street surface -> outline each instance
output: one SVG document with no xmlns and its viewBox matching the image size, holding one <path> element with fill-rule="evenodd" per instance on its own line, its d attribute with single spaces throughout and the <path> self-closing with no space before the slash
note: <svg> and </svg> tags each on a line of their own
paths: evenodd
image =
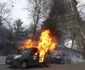
<svg viewBox="0 0 85 70">
<path fill-rule="evenodd" d="M 8 66 L 6 66 L 4 62 L 5 62 L 4 59 L 5 61 L 5 57 L 3 56 L 4 57 L 0 56 L 0 70 L 85 70 L 85 63 L 81 63 L 73 64 L 53 64 L 49 66 L 51 67 L 42 67 L 44 68 L 40 67 L 31 67 L 27 69 L 15 69 L 11 68 Z"/>
<path fill-rule="evenodd" d="M 66 65 L 52 65 L 49 67 L 42 67 L 44 68 L 39 67 L 35 67 L 31 68 L 33 67 L 26 69 L 14 69 L 4 65 L 0 65 L 0 70 L 85 70 L 85 63 L 81 63 L 83 64 L 78 64 Z"/>
</svg>

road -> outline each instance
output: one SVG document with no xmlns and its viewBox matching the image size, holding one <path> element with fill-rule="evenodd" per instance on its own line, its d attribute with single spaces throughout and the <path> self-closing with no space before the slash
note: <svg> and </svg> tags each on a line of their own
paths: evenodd
<svg viewBox="0 0 85 70">
<path fill-rule="evenodd" d="M 44 68 L 38 67 L 33 67 L 26 69 L 24 69 L 24 70 L 85 70 L 85 61 L 84 63 L 80 63 L 72 64 L 62 64 L 64 65 L 54 64 L 50 65 L 50 67 L 42 67 Z M 4 57 L 0 56 L 0 70 L 23 70 L 23 69 L 15 69 L 9 67 L 4 64 L 5 60 L 4 62 L 5 58 L 6 57 L 2 56 Z"/>
<path fill-rule="evenodd" d="M 14 69 L 9 67 L 5 65 L 0 65 L 0 70 L 85 70 L 85 63 L 79 63 L 81 64 L 77 64 L 65 65 L 54 65 L 54 64 L 49 67 L 42 67 L 44 68 L 39 67 L 35 67 L 31 68 L 33 67 L 26 69 Z"/>
</svg>

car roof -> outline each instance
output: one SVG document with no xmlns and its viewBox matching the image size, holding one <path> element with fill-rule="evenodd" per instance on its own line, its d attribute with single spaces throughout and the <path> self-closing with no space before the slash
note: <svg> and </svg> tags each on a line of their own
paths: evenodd
<svg viewBox="0 0 85 70">
<path fill-rule="evenodd" d="M 26 48 L 23 50 L 30 50 L 28 49 L 32 50 L 34 49 L 38 50 L 38 48 Z"/>
</svg>

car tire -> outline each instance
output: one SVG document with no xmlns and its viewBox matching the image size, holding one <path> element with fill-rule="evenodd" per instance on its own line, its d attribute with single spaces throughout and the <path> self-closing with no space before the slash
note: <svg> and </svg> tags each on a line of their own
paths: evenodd
<svg viewBox="0 0 85 70">
<path fill-rule="evenodd" d="M 46 67 L 49 67 L 51 65 L 49 64 L 51 63 L 48 62 L 44 63 L 45 68 Z"/>
<path fill-rule="evenodd" d="M 64 60 L 62 58 L 61 63 L 62 64 L 64 64 Z"/>
<path fill-rule="evenodd" d="M 71 64 L 71 59 L 69 59 L 68 62 L 68 64 Z"/>
<path fill-rule="evenodd" d="M 21 68 L 24 69 L 26 69 L 28 65 L 26 61 L 23 61 L 21 64 Z"/>
</svg>

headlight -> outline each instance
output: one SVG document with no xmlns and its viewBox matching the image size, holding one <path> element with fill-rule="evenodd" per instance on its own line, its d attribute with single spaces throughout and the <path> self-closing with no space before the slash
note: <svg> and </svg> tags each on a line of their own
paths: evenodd
<svg viewBox="0 0 85 70">
<path fill-rule="evenodd" d="M 13 57 L 15 58 L 13 59 L 16 59 L 20 57 L 21 57 L 21 55 L 17 55 Z"/>
</svg>

